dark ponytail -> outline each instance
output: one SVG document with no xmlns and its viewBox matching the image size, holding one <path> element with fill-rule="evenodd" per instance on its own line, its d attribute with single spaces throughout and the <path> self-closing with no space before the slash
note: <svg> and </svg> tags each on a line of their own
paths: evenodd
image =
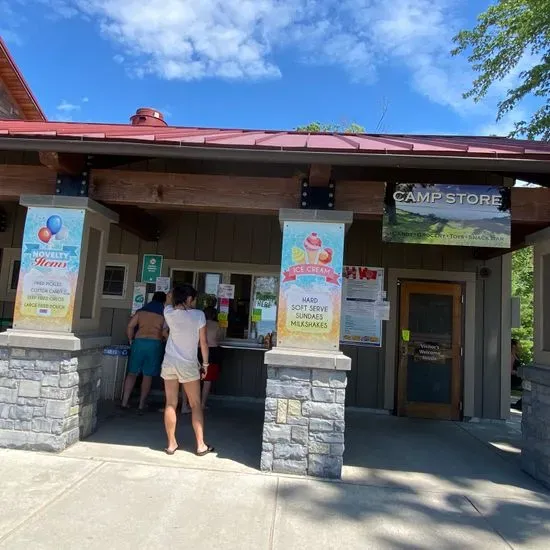
<svg viewBox="0 0 550 550">
<path fill-rule="evenodd" d="M 197 296 L 197 292 L 191 285 L 185 284 L 183 285 L 174 287 L 172 295 L 173 299 L 173 305 L 176 306 L 187 305 L 188 298 L 192 297 L 193 301 Z"/>
</svg>

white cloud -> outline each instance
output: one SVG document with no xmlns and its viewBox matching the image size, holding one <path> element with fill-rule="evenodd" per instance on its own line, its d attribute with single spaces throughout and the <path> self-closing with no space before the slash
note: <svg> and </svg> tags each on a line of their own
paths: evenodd
<svg viewBox="0 0 550 550">
<path fill-rule="evenodd" d="M 73 104 L 66 101 L 67 100 L 62 100 L 60 104 L 56 107 L 57 111 L 69 113 L 80 110 L 81 106 L 77 104 Z"/>
<path fill-rule="evenodd" d="M 373 81 L 382 65 L 391 60 L 413 66 L 413 86 L 423 94 L 428 88 L 435 100 L 448 104 L 457 101 L 445 89 L 444 77 L 432 63 L 437 52 L 448 57 L 453 29 L 446 23 L 455 15 L 450 0 L 333 0 L 182 0 L 127 0 L 120 2 L 109 0 L 55 0 L 53 7 L 69 17 L 76 10 L 95 21 L 104 36 L 112 40 L 120 50 L 113 58 L 139 75 L 154 74 L 167 79 L 193 80 L 208 77 L 219 77 L 231 79 L 255 79 L 280 77 L 281 69 L 277 62 L 278 56 L 283 51 L 293 53 L 303 62 L 342 67 L 355 81 Z M 441 89 L 442 99 L 437 96 L 437 89 Z M 427 75 L 427 83 L 423 82 L 422 75 Z"/>
<path fill-rule="evenodd" d="M 466 1 L 441 0 L 148 0 L 37 0 L 60 17 L 85 17 L 115 46 L 113 60 L 131 73 L 140 77 L 152 74 L 164 79 L 189 81 L 212 77 L 230 79 L 266 79 L 282 77 L 281 54 L 292 55 L 303 63 L 341 68 L 354 81 L 373 84 L 381 72 L 392 68 L 405 69 L 407 76 L 403 85 L 435 103 L 451 109 L 463 117 L 472 117 L 472 128 L 480 127 L 480 121 L 494 118 L 495 106 L 517 79 L 518 73 L 531 60 L 527 59 L 519 69 L 491 89 L 487 101 L 477 104 L 462 97 L 463 92 L 469 89 L 474 77 L 465 57 L 451 57 L 452 37 L 462 28 L 472 24 L 462 19 Z M 23 3 L 27 0 L 0 0 L 0 8 L 9 2 Z M 482 129 L 495 133 L 492 123 Z M 505 132 L 505 121 L 499 125 L 499 132 Z M 297 81 L 296 85 L 308 85 Z"/>
<path fill-rule="evenodd" d="M 54 114 L 50 118 L 51 120 L 58 121 L 64 121 L 68 122 L 73 121 L 73 117 L 82 110 L 83 105 L 89 102 L 89 98 L 85 96 L 86 97 L 82 97 L 80 101 L 76 103 L 72 103 L 64 99 L 57 105 Z"/>
</svg>

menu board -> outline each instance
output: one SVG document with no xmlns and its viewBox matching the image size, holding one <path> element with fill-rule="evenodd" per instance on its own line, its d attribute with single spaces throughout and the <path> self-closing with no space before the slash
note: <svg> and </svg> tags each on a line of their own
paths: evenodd
<svg viewBox="0 0 550 550">
<path fill-rule="evenodd" d="M 378 305 L 384 297 L 384 268 L 357 266 L 344 266 L 343 273 L 343 289 L 341 335 L 341 342 L 345 344 L 374 346 L 381 347 L 382 343 L 382 320 L 377 312 Z"/>
</svg>

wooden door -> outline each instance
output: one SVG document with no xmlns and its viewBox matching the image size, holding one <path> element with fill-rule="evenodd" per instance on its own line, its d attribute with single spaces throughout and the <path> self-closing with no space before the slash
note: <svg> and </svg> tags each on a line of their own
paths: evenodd
<svg viewBox="0 0 550 550">
<path fill-rule="evenodd" d="M 463 290 L 461 284 L 403 281 L 401 285 L 400 294 L 397 415 L 402 416 L 456 420 L 460 419 L 462 411 L 462 363 L 463 349 L 462 344 L 463 322 Z"/>
</svg>

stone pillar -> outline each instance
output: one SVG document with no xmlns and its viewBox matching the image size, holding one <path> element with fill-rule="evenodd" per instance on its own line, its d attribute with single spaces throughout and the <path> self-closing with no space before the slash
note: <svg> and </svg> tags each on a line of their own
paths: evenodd
<svg viewBox="0 0 550 550">
<path fill-rule="evenodd" d="M 550 227 L 534 235 L 531 240 L 534 245 L 534 349 L 534 364 L 523 369 L 522 426 L 522 454 L 521 458 L 522 468 L 528 473 L 550 488 Z"/>
<path fill-rule="evenodd" d="M 337 479 L 341 477 L 345 444 L 345 390 L 347 382 L 346 373 L 351 367 L 351 360 L 339 351 L 341 296 L 344 235 L 352 220 L 352 212 L 281 211 L 280 218 L 283 225 L 283 245 L 277 333 L 277 346 L 266 354 L 265 359 L 268 369 L 261 463 L 261 470 Z"/>
<path fill-rule="evenodd" d="M 117 216 L 104 207 L 86 198 L 41 197 L 22 197 L 21 203 L 28 208 L 23 240 L 21 267 L 14 314 L 14 328 L 0 335 L 0 447 L 47 451 L 61 451 L 69 445 L 93 432 L 97 422 L 97 403 L 100 393 L 102 348 L 110 343 L 110 338 L 98 337 L 103 276 L 110 224 L 119 220 Z"/>
</svg>

